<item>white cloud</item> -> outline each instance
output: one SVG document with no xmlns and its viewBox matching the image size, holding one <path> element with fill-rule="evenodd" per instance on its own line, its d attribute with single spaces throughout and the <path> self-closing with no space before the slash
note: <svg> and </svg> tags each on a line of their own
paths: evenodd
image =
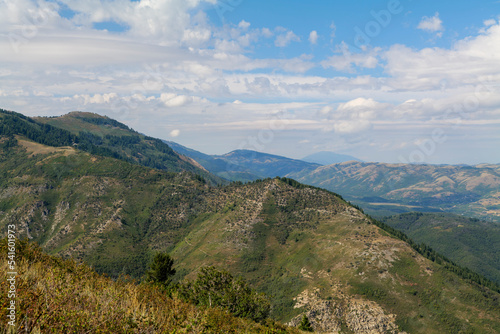
<svg viewBox="0 0 500 334">
<path fill-rule="evenodd" d="M 309 42 L 314 45 L 317 44 L 318 38 L 319 37 L 317 31 L 314 30 L 310 32 L 309 37 Z"/>
<path fill-rule="evenodd" d="M 180 131 L 179 129 L 175 129 L 173 130 L 168 134 L 172 137 L 178 137 L 180 135 Z"/>
<path fill-rule="evenodd" d="M 239 22 L 238 27 L 245 30 L 249 28 L 250 27 L 250 23 L 245 21 L 246 20 L 243 20 Z"/>
<path fill-rule="evenodd" d="M 375 101 L 371 98 L 366 98 L 360 97 L 353 100 L 347 101 L 349 102 L 339 104 L 337 110 L 344 110 L 365 109 L 377 109 L 383 106 L 384 105 L 380 103 Z"/>
<path fill-rule="evenodd" d="M 331 32 L 330 35 L 332 42 L 334 38 L 335 38 L 336 34 L 336 26 L 334 22 L 332 20 L 332 22 L 330 25 Z"/>
<path fill-rule="evenodd" d="M 189 96 L 183 95 L 178 95 L 170 93 L 165 93 L 161 94 L 160 99 L 167 107 L 179 107 L 193 102 L 193 98 Z"/>
<path fill-rule="evenodd" d="M 331 56 L 325 60 L 320 63 L 325 68 L 333 68 L 339 71 L 351 72 L 355 71 L 353 65 L 360 68 L 374 68 L 378 66 L 379 62 L 379 54 L 381 50 L 380 48 L 371 48 L 363 52 L 359 53 L 352 53 L 343 41 L 337 48 L 337 52 L 341 54 Z"/>
<path fill-rule="evenodd" d="M 298 42 L 300 41 L 300 38 L 291 31 L 287 31 L 286 33 L 283 33 L 277 36 L 275 40 L 275 46 L 280 47 L 285 47 L 293 41 Z"/>
<path fill-rule="evenodd" d="M 485 26 L 489 26 L 494 25 L 498 22 L 494 19 L 490 19 L 483 21 L 483 23 Z"/>
<path fill-rule="evenodd" d="M 434 16 L 432 17 L 428 17 L 424 16 L 419 23 L 417 27 L 419 29 L 429 32 L 436 32 L 438 33 L 444 30 L 441 19 L 439 17 L 439 13 L 436 12 Z"/>
<path fill-rule="evenodd" d="M 371 123 L 367 121 L 363 120 L 349 120 L 347 121 L 343 120 L 341 121 L 336 121 L 333 125 L 333 130 L 338 133 L 341 134 L 353 134 L 361 132 L 366 131 L 371 128 Z"/>
<path fill-rule="evenodd" d="M 391 77 L 390 82 L 391 86 L 401 89 L 417 90 L 428 89 L 442 89 L 444 80 L 449 88 L 467 85 L 478 85 L 485 81 L 495 81 L 500 79 L 500 25 L 497 24 L 489 27 L 482 33 L 475 37 L 466 38 L 457 42 L 451 49 L 437 48 L 427 48 L 420 50 L 414 50 L 402 45 L 394 45 L 383 55 L 387 63 L 385 70 Z"/>
</svg>

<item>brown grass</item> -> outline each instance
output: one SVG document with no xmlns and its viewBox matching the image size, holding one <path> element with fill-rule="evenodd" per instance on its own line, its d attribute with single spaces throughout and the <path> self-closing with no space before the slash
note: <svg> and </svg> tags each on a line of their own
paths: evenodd
<svg viewBox="0 0 500 334">
<path fill-rule="evenodd" d="M 169 297 L 158 287 L 148 284 L 139 284 L 130 280 L 121 280 L 115 281 L 96 273 L 88 267 L 73 260 L 64 260 L 46 255 L 35 243 L 19 242 L 16 248 L 17 276 L 16 281 L 17 295 L 15 299 L 17 307 L 17 333 L 298 333 L 299 331 L 271 321 L 264 324 L 258 324 L 248 320 L 232 317 L 223 309 L 197 307 L 180 300 L 176 297 Z M 2 327 L 2 332 L 7 333 L 9 329 L 6 307 L 10 301 L 7 297 L 8 293 L 7 274 L 8 270 L 6 242 L 4 238 L 0 245 L 0 316 Z"/>
</svg>

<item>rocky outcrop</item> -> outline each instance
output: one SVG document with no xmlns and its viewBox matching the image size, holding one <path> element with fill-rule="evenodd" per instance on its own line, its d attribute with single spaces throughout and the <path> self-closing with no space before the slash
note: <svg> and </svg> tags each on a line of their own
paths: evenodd
<svg viewBox="0 0 500 334">
<path fill-rule="evenodd" d="M 304 313 L 307 316 L 315 332 L 333 334 L 340 334 L 344 328 L 350 332 L 362 334 L 383 334 L 381 333 L 402 334 L 406 332 L 400 332 L 395 322 L 396 316 L 392 314 L 386 314 L 384 311 L 377 303 L 348 295 L 339 290 L 339 287 L 335 287 L 336 292 L 335 299 L 326 300 L 321 298 L 320 289 L 316 288 L 310 290 L 306 289 L 294 299 L 296 303 L 294 308 L 304 308 L 306 311 L 292 319 L 288 325 L 295 327 L 298 326 Z"/>
</svg>

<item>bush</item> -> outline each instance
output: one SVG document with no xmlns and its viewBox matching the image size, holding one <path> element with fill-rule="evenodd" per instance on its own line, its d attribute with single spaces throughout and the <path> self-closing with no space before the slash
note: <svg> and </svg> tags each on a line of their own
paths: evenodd
<svg viewBox="0 0 500 334">
<path fill-rule="evenodd" d="M 313 329 L 310 322 L 309 321 L 306 315 L 304 314 L 302 319 L 301 322 L 298 327 L 299 329 L 304 331 L 313 332 Z"/>
<path fill-rule="evenodd" d="M 171 281 L 171 278 L 175 275 L 176 271 L 173 267 L 174 260 L 166 253 L 157 253 L 150 264 L 150 269 L 147 273 L 147 280 L 151 282 L 166 286 L 170 285 Z"/>
<path fill-rule="evenodd" d="M 188 282 L 179 286 L 179 294 L 183 298 L 193 302 L 198 305 L 213 306 L 219 306 L 228 310 L 229 312 L 238 317 L 247 318 L 257 321 L 263 321 L 269 316 L 270 308 L 270 303 L 264 295 L 256 292 L 248 286 L 248 284 L 240 278 L 234 278 L 229 272 L 217 270 L 215 267 L 203 267 L 200 272 L 197 279 L 193 282 Z"/>
</svg>

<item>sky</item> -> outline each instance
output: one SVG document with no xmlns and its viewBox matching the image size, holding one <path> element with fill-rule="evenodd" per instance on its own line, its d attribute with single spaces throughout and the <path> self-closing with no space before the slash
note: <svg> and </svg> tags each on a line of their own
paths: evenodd
<svg viewBox="0 0 500 334">
<path fill-rule="evenodd" d="M 500 163 L 500 1 L 360 0 L 345 1 L 251 0 L 105 0 L 16 1 L 0 0 L 0 108 L 16 111 L 29 116 L 57 116 L 76 110 L 93 112 L 116 119 L 147 135 L 173 141 L 208 154 L 221 154 L 237 149 L 248 149 L 300 159 L 314 152 L 327 151 L 352 155 L 362 160 L 396 163 L 467 164 Z"/>
</svg>

